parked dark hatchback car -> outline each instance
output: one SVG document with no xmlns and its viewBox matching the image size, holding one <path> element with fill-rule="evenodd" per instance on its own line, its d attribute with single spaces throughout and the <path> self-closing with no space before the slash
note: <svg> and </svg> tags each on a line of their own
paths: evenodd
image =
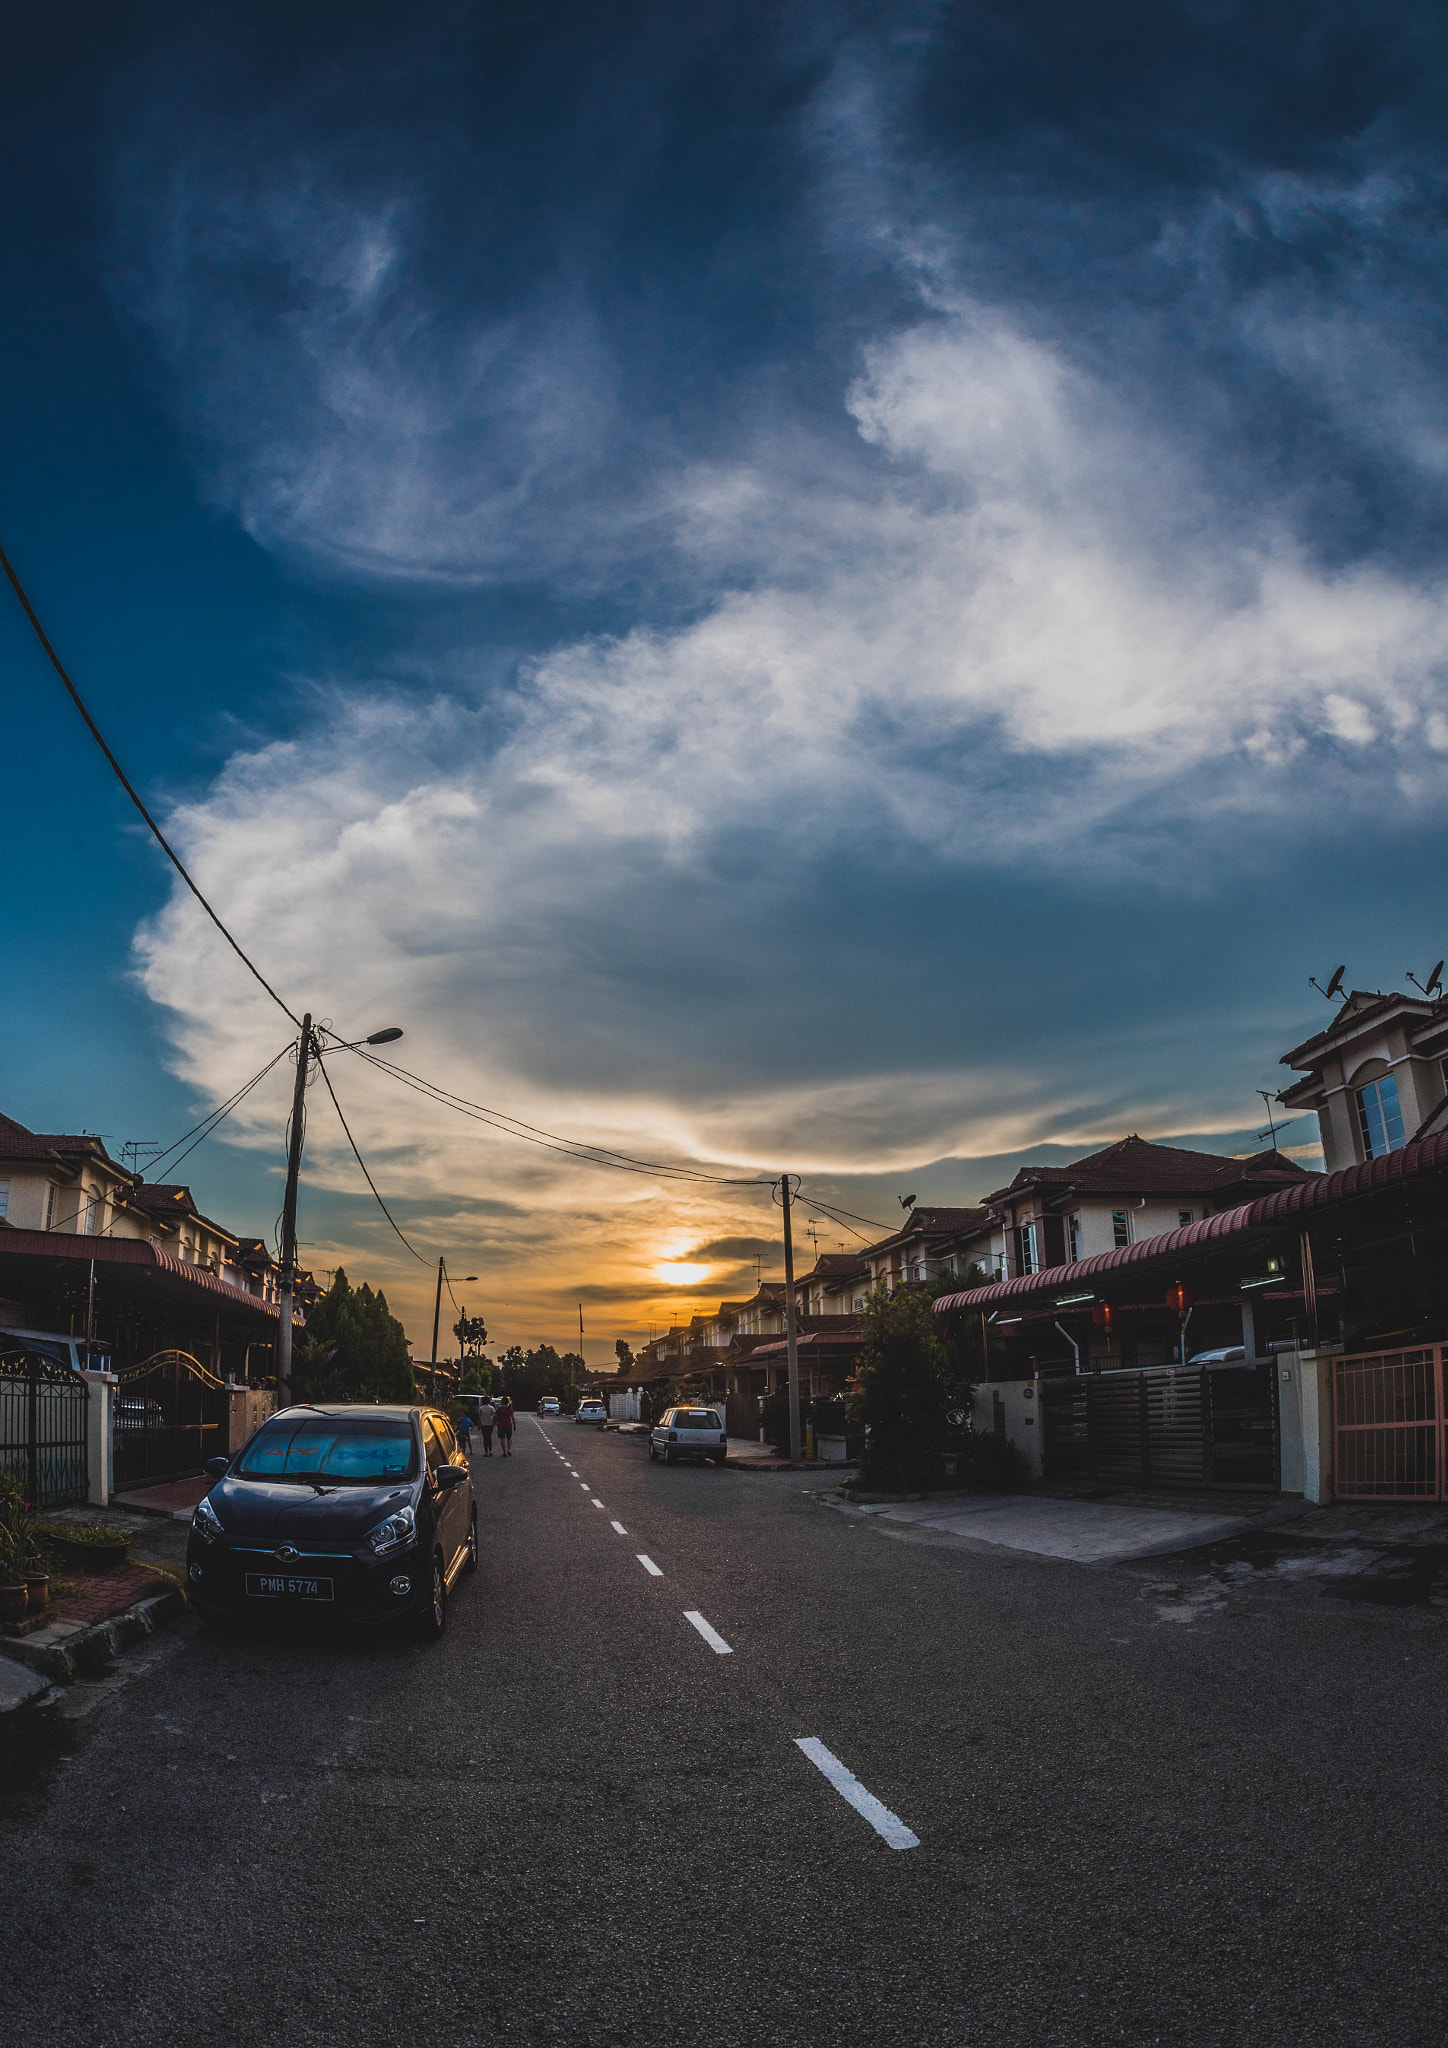
<svg viewBox="0 0 1448 2048">
<path fill-rule="evenodd" d="M 448 1597 L 458 1574 L 478 1568 L 477 1508 L 470 1471 L 445 1412 L 429 1407 L 330 1404 L 287 1408 L 270 1418 L 233 1459 L 212 1459 L 205 1469 L 218 1480 L 194 1512 L 187 1555 L 188 1598 L 204 1619 L 217 1620 L 289 1610 L 376 1625 L 412 1617 L 426 1635 L 438 1636 L 445 1627 Z"/>
</svg>

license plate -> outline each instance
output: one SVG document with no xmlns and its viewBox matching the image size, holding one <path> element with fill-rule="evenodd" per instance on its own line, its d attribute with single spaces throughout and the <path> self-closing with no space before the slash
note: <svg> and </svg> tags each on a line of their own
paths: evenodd
<svg viewBox="0 0 1448 2048">
<path fill-rule="evenodd" d="M 334 1581 L 330 1578 L 278 1574 L 246 1573 L 245 1578 L 245 1592 L 250 1597 L 332 1601 L 334 1597 Z"/>
</svg>

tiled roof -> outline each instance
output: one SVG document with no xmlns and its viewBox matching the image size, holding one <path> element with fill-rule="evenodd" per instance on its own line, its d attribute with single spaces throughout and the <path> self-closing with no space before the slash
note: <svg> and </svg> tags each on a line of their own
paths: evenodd
<svg viewBox="0 0 1448 2048">
<path fill-rule="evenodd" d="M 1151 1143 L 1133 1134 L 1098 1152 L 1064 1166 L 1032 1166 L 1022 1167 L 1008 1187 L 995 1191 L 987 1200 L 995 1204 L 1039 1185 L 1087 1194 L 1143 1195 L 1155 1192 L 1166 1194 L 1223 1194 L 1240 1186 L 1263 1187 L 1314 1178 L 1311 1172 L 1274 1150 L 1244 1160 Z"/>
<path fill-rule="evenodd" d="M 90 1156 L 99 1159 L 124 1176 L 126 1170 L 110 1158 L 102 1139 L 88 1134 L 45 1134 L 32 1132 L 15 1120 L 0 1113 L 0 1156 L 9 1159 L 46 1159 Z"/>
<path fill-rule="evenodd" d="M 978 1308 L 1034 1296 L 1050 1298 L 1062 1290 L 1142 1262 L 1196 1252 L 1243 1233 L 1306 1217 L 1321 1209 L 1417 1178 L 1448 1173 L 1448 1131 L 1439 1131 L 1410 1142 L 1406 1147 L 1331 1174 L 1304 1174 L 1301 1179 L 1264 1187 L 1256 1197 L 1190 1224 L 1071 1264 L 942 1296 L 932 1304 L 936 1312 Z"/>
<path fill-rule="evenodd" d="M 1280 1063 L 1295 1068 L 1310 1066 L 1315 1056 L 1341 1036 L 1354 1035 L 1365 1026 L 1399 1008 L 1406 1008 L 1417 1013 L 1420 1018 L 1431 1018 L 1436 1010 L 1444 1006 L 1420 997 L 1408 997 L 1399 992 L 1390 992 L 1353 990 L 1329 1025 L 1282 1056 Z"/>
</svg>

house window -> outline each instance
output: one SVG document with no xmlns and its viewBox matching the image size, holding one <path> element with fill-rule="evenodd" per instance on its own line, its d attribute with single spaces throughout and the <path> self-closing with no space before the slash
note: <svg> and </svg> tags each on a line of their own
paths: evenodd
<svg viewBox="0 0 1448 2048">
<path fill-rule="evenodd" d="M 1067 1240 L 1069 1261 L 1074 1263 L 1081 1258 L 1081 1222 L 1079 1214 L 1072 1214 L 1067 1221 Z"/>
<path fill-rule="evenodd" d="M 0 1219 L 5 1219 L 8 1214 L 8 1206 L 10 1190 L 10 1183 L 8 1179 L 2 1179 L 0 1183 Z"/>
<path fill-rule="evenodd" d="M 84 1197 L 83 1232 L 87 1235 L 96 1235 L 97 1221 L 98 1198 L 93 1194 L 88 1194 Z"/>
<path fill-rule="evenodd" d="M 1365 1158 L 1376 1158 L 1403 1147 L 1405 1141 L 1403 1124 L 1395 1077 L 1389 1074 L 1357 1090 L 1356 1095 L 1360 1136 Z"/>
<path fill-rule="evenodd" d="M 47 1191 L 44 1229 L 49 1232 L 54 1226 L 57 1190 L 55 1184 L 48 1184 Z"/>
<path fill-rule="evenodd" d="M 1178 1222 L 1180 1227 L 1185 1227 L 1190 1225 L 1193 1219 L 1192 1212 L 1189 1210 L 1182 1210 L 1178 1212 Z"/>
<path fill-rule="evenodd" d="M 1122 1248 L 1128 1245 L 1130 1241 L 1127 1211 L 1114 1211 L 1112 1215 L 1113 1243 L 1115 1247 Z"/>
<path fill-rule="evenodd" d="M 1035 1274 L 1039 1269 L 1037 1232 L 1035 1223 L 1026 1223 L 1016 1229 L 1018 1274 L 1025 1276 Z"/>
</svg>

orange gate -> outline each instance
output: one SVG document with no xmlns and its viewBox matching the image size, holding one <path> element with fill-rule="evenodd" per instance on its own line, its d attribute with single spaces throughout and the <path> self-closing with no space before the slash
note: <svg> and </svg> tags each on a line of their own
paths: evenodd
<svg viewBox="0 0 1448 2048">
<path fill-rule="evenodd" d="M 1335 1494 L 1338 1498 L 1444 1500 L 1448 1495 L 1445 1484 L 1443 1346 L 1427 1345 L 1410 1349 L 1338 1358 L 1334 1369 Z"/>
</svg>

